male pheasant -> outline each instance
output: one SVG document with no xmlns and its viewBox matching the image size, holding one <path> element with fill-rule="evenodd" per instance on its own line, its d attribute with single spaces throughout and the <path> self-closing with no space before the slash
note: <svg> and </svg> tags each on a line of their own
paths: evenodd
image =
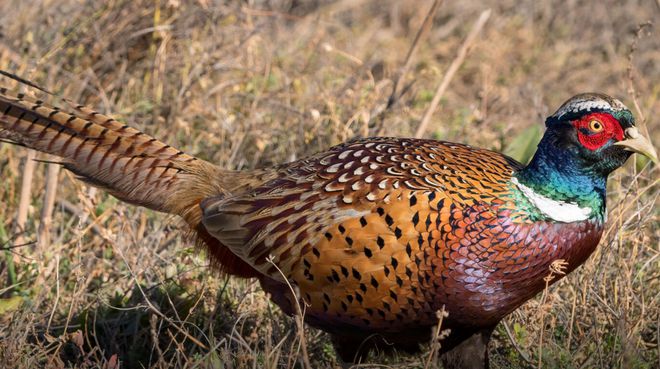
<svg viewBox="0 0 660 369">
<path fill-rule="evenodd" d="M 296 303 L 307 303 L 305 322 L 331 333 L 342 360 L 358 360 L 373 345 L 411 350 L 430 338 L 431 327 L 438 323 L 436 312 L 444 307 L 449 314 L 442 324 L 452 332 L 442 343 L 446 367 L 487 367 L 487 343 L 492 329 L 501 319 L 543 289 L 549 266 L 557 259 L 566 260 L 568 272 L 581 265 L 595 249 L 603 231 L 607 177 L 635 151 L 658 161 L 651 143 L 638 133 L 632 113 L 618 100 L 598 93 L 580 94 L 568 100 L 546 122 L 547 130 L 530 165 L 525 166 L 500 153 L 451 142 L 398 138 L 367 138 L 350 141 L 308 158 L 266 169 L 238 172 L 226 170 L 186 154 L 109 117 L 82 106 L 70 104 L 71 114 L 19 93 L 15 98 L 5 89 L 0 90 L 0 136 L 19 144 L 61 157 L 62 165 L 90 184 L 103 188 L 125 202 L 181 216 L 194 230 L 220 271 L 241 277 L 255 278 L 285 312 L 293 315 Z M 300 296 L 293 296 L 287 282 L 295 286 Z"/>
</svg>

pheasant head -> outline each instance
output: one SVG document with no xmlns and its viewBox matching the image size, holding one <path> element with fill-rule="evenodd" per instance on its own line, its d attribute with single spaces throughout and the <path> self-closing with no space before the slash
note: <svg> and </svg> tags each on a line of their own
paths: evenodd
<svg viewBox="0 0 660 369">
<path fill-rule="evenodd" d="M 547 119 L 546 124 L 549 134 L 558 133 L 563 139 L 556 143 L 569 150 L 573 150 L 581 160 L 584 167 L 602 175 L 606 175 L 623 164 L 633 151 L 644 155 L 657 162 L 657 155 L 653 147 L 647 139 L 639 134 L 635 124 L 635 120 L 630 110 L 620 101 L 603 94 L 587 93 L 578 95 L 570 99 L 561 106 L 556 113 Z"/>
<path fill-rule="evenodd" d="M 602 219 L 604 215 L 606 182 L 608 175 L 613 171 L 623 165 L 634 151 L 646 156 L 657 164 L 658 160 L 655 150 L 649 140 L 640 134 L 635 125 L 635 120 L 630 110 L 620 101 L 607 95 L 596 93 L 583 93 L 575 96 L 568 100 L 552 115 L 546 119 L 546 131 L 532 160 L 527 167 L 514 175 L 514 182 L 525 194 L 545 201 L 545 213 L 538 216 L 560 221 L 572 221 L 590 218 Z M 575 205 L 575 208 L 566 208 L 567 204 Z"/>
</svg>

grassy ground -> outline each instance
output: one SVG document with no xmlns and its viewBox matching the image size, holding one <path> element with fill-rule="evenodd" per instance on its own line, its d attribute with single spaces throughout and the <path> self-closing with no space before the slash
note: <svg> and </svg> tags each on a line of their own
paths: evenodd
<svg viewBox="0 0 660 369">
<path fill-rule="evenodd" d="M 47 88 L 115 116 L 171 144 L 229 169 L 255 168 L 295 159 L 356 136 L 379 135 L 413 136 L 439 84 L 478 15 L 488 7 L 494 11 L 446 91 L 425 135 L 504 151 L 525 161 L 541 130 L 543 119 L 571 95 L 584 91 L 601 91 L 623 99 L 646 125 L 657 144 L 660 140 L 660 37 L 654 27 L 645 28 L 636 42 L 637 25 L 660 16 L 660 3 L 652 1 L 446 1 L 437 12 L 432 28 L 421 40 L 402 83 L 404 93 L 391 108 L 383 110 L 431 1 L 310 1 L 112 0 L 104 2 L 74 0 L 0 1 L 0 67 L 37 81 Z M 294 321 L 280 313 L 254 282 L 219 276 L 208 270 L 206 259 L 185 240 L 177 222 L 162 215 L 123 204 L 76 181 L 69 173 L 60 172 L 51 226 L 43 212 L 47 164 L 37 164 L 28 198 L 20 199 L 27 150 L 0 144 L 0 327 L 0 366 L 5 368 L 66 367 L 89 368 L 300 368 L 301 354 Z M 517 310 L 498 327 L 490 349 L 493 368 L 660 368 L 660 228 L 657 217 L 658 170 L 639 160 L 616 172 L 610 182 L 608 231 L 596 252 L 584 266 Z M 328 338 L 322 332 L 307 327 L 305 335 L 313 368 L 331 367 L 337 363 Z M 379 367 L 424 368 L 429 350 L 418 356 L 372 357 Z M 16 224 L 18 208 L 28 211 L 24 232 Z M 0 85 L 13 86 L 4 78 Z"/>
</svg>

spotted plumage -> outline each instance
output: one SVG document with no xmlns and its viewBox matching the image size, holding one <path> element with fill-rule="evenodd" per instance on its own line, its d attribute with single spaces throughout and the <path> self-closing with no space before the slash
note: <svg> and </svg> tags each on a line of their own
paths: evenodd
<svg viewBox="0 0 660 369">
<path fill-rule="evenodd" d="M 211 235 L 272 280 L 295 282 L 308 306 L 307 315 L 330 329 L 342 325 L 364 331 L 399 332 L 412 323 L 431 326 L 437 321 L 436 312 L 444 305 L 452 314 L 451 322 L 471 325 L 478 318 L 481 324 L 494 324 L 541 288 L 550 263 L 557 259 L 568 259 L 572 269 L 580 264 L 598 243 L 603 223 L 593 220 L 570 225 L 582 247 L 568 249 L 566 235 L 559 231 L 563 227 L 550 221 L 539 222 L 520 210 L 515 200 L 522 195 L 511 181 L 512 175 L 521 165 L 499 153 L 458 144 L 427 140 L 379 138 L 360 140 L 337 146 L 324 153 L 280 168 L 278 177 L 239 196 L 206 199 L 202 204 L 204 225 Z M 539 277 L 532 283 L 527 279 L 532 275 Z"/>
<path fill-rule="evenodd" d="M 568 101 L 546 121 L 547 131 L 532 162 L 527 167 L 497 152 L 449 142 L 399 138 L 369 138 L 350 141 L 313 156 L 273 168 L 233 173 L 188 155 L 86 107 L 71 105 L 72 114 L 25 96 L 12 97 L 4 88 L 0 93 L 0 136 L 26 146 L 62 157 L 63 165 L 91 184 L 102 187 L 122 200 L 184 217 L 221 271 L 243 277 L 255 277 L 285 312 L 294 314 L 294 304 L 305 303 L 305 321 L 332 334 L 343 360 L 359 359 L 373 344 L 412 350 L 429 336 L 441 308 L 450 312 L 442 325 L 452 330 L 441 350 L 460 354 L 470 342 L 481 342 L 483 355 L 490 331 L 504 317 L 542 289 L 551 263 L 565 259 L 568 272 L 582 264 L 599 243 L 605 220 L 605 190 L 607 176 L 630 156 L 630 149 L 655 158 L 651 145 L 637 133 L 631 113 L 620 101 L 601 94 L 581 94 Z M 290 284 L 300 293 L 292 296 Z"/>
</svg>

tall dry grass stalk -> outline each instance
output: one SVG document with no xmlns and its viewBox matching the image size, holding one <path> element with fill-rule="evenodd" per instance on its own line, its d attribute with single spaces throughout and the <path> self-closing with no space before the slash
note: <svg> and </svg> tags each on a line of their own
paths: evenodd
<svg viewBox="0 0 660 369">
<path fill-rule="evenodd" d="M 56 200 L 58 181 L 58 177 L 61 165 L 54 163 L 49 163 L 47 169 L 45 191 L 44 190 L 43 202 L 41 211 L 40 222 L 37 235 L 38 244 L 42 252 L 51 242 L 50 236 L 52 221 L 52 215 Z"/>
<path fill-rule="evenodd" d="M 545 317 L 546 311 L 552 307 L 546 305 L 549 291 L 550 283 L 558 277 L 565 275 L 565 270 L 568 264 L 564 259 L 557 259 L 550 264 L 549 269 L 549 274 L 544 277 L 545 286 L 543 290 L 539 307 L 540 316 L 539 320 L 541 329 L 539 336 L 538 349 L 538 362 L 537 369 L 541 369 L 543 362 L 543 343 L 545 324 Z"/>
<path fill-rule="evenodd" d="M 16 219 L 14 225 L 14 232 L 16 236 L 15 240 L 17 244 L 22 244 L 26 243 L 26 236 L 25 238 L 28 214 L 32 199 L 32 192 L 34 173 L 37 165 L 36 160 L 37 153 L 33 150 L 28 150 L 23 166 L 20 196 L 16 214 Z"/>
<path fill-rule="evenodd" d="M 305 336 L 304 319 L 304 315 L 305 309 L 301 307 L 301 304 L 306 306 L 297 287 L 292 285 L 278 266 L 274 262 L 272 256 L 267 259 L 267 260 L 278 272 L 286 283 L 291 293 L 291 300 L 295 306 L 296 311 L 295 318 L 299 341 L 298 341 L 301 352 L 301 358 L 305 369 L 312 369 L 307 348 L 307 341 Z"/>
<path fill-rule="evenodd" d="M 482 12 L 458 50 L 456 56 L 445 73 L 441 82 L 438 86 L 432 99 L 415 133 L 415 138 L 422 138 L 425 134 L 429 123 L 452 79 L 465 59 L 472 45 L 492 13 L 490 8 Z"/>
<path fill-rule="evenodd" d="M 450 334 L 450 330 L 448 329 L 443 330 L 442 327 L 443 320 L 449 316 L 449 314 L 446 310 L 444 304 L 441 309 L 436 312 L 436 315 L 438 319 L 438 324 L 434 328 L 431 338 L 430 350 L 428 354 L 427 359 L 424 366 L 424 369 L 430 369 L 437 360 L 436 356 L 441 347 L 441 340 L 445 338 Z"/>
</svg>

